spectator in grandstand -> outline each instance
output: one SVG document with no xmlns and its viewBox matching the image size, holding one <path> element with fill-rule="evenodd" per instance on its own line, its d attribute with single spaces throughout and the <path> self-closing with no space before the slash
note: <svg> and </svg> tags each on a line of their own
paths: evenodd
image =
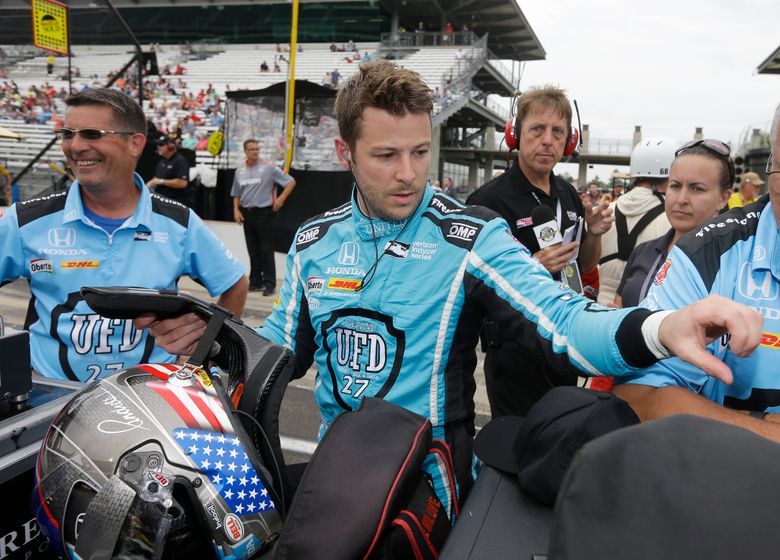
<svg viewBox="0 0 780 560">
<path fill-rule="evenodd" d="M 751 171 L 744 174 L 739 188 L 733 193 L 729 199 L 728 204 L 729 209 L 750 204 L 756 200 L 761 186 L 765 184 L 757 173 Z"/>
<path fill-rule="evenodd" d="M 509 224 L 513 234 L 534 256 L 555 279 L 568 280 L 568 285 L 582 284 L 578 278 L 580 272 L 589 273 L 596 268 L 601 251 L 601 236 L 611 227 L 612 215 L 607 206 L 592 206 L 589 202 L 583 206 L 574 187 L 553 172 L 553 168 L 561 159 L 570 134 L 572 117 L 571 105 L 563 90 L 550 86 L 531 88 L 518 99 L 515 126 L 518 150 L 516 159 L 504 174 L 492 180 L 471 194 L 466 202 L 485 206 L 499 213 Z M 485 373 L 488 395 L 493 416 L 510 415 L 524 416 L 530 407 L 553 386 L 576 384 L 577 378 L 569 372 L 559 372 L 515 332 L 503 330 L 492 317 L 484 326 L 482 336 L 483 347 L 487 348 Z M 568 230 L 573 233 L 573 240 L 542 248 L 535 233 L 532 215 L 535 208 L 543 205 L 549 208 L 562 235 Z M 561 273 L 566 268 L 566 279 Z"/>
<path fill-rule="evenodd" d="M 157 194 L 178 202 L 188 207 L 192 207 L 193 202 L 191 188 L 189 182 L 189 172 L 190 166 L 185 158 L 178 152 L 175 138 L 171 136 L 162 136 L 157 139 L 157 152 L 161 157 L 157 164 L 154 177 L 147 182 L 147 187 L 154 190 Z"/>
<path fill-rule="evenodd" d="M 250 259 L 250 291 L 261 291 L 265 297 L 274 294 L 276 284 L 276 274 L 273 239 L 273 224 L 274 214 L 279 211 L 295 188 L 296 183 L 293 178 L 277 167 L 259 159 L 259 143 L 253 139 L 247 139 L 243 144 L 246 162 L 236 170 L 231 190 L 235 221 L 243 226 L 247 248 Z M 283 189 L 280 195 L 276 195 L 277 184 Z"/>
<path fill-rule="evenodd" d="M 212 112 L 212 115 L 210 119 L 210 125 L 212 126 L 221 127 L 224 123 L 224 116 L 220 111 L 219 107 L 215 107 Z"/>
<path fill-rule="evenodd" d="M 451 22 L 447 22 L 443 30 L 442 35 L 442 41 L 444 45 L 451 45 L 452 43 L 454 28 Z"/>
<path fill-rule="evenodd" d="M 332 82 L 331 73 L 326 71 L 321 82 L 322 86 L 328 89 L 333 89 L 332 84 Z"/>
<path fill-rule="evenodd" d="M 46 60 L 47 62 L 46 67 L 47 71 L 47 75 L 51 75 L 53 72 L 54 67 L 56 59 L 55 58 L 51 53 L 47 58 Z"/>
<path fill-rule="evenodd" d="M 777 105 L 771 127 L 771 156 L 767 164 L 769 193 L 751 205 L 735 208 L 706 222 L 676 243 L 643 304 L 650 309 L 677 309 L 711 294 L 718 294 L 756 308 L 764 317 L 763 336 L 759 347 L 749 357 L 734 349 L 734 338 L 727 335 L 709 344 L 707 350 L 730 366 L 739 382 L 728 386 L 707 378 L 701 370 L 677 359 L 666 360 L 625 379 L 625 383 L 615 387 L 615 393 L 629 402 L 643 422 L 679 413 L 699 415 L 740 427 L 780 443 L 780 378 L 777 374 L 777 355 L 780 342 L 780 280 L 777 275 L 778 235 L 780 220 L 780 105 Z M 720 146 L 712 153 L 721 163 L 724 157 Z M 672 195 L 675 170 L 673 170 L 666 199 Z M 720 173 L 718 184 L 721 188 L 730 186 Z M 687 155 L 689 162 L 707 156 Z M 692 174 L 680 179 L 689 186 Z"/>
<path fill-rule="evenodd" d="M 4 204 L 9 206 L 12 202 L 12 177 L 10 172 L 5 166 L 0 164 L 0 176 L 4 182 L 2 184 L 4 196 Z"/>
<path fill-rule="evenodd" d="M 261 63 L 260 68 L 260 72 L 267 72 L 269 71 L 269 67 L 266 62 L 265 60 Z"/>
<path fill-rule="evenodd" d="M 356 46 L 352 39 L 349 39 L 345 49 L 347 53 L 348 52 L 355 52 L 356 50 Z"/>
<path fill-rule="evenodd" d="M 599 264 L 600 288 L 597 301 L 605 305 L 613 303 L 628 259 L 636 245 L 658 238 L 667 232 L 671 226 L 664 210 L 664 200 L 661 192 L 665 192 L 670 168 L 676 151 L 681 143 L 675 139 L 667 137 L 654 137 L 640 141 L 633 149 L 630 159 L 630 174 L 634 181 L 634 187 L 625 195 L 618 199 L 612 207 L 615 217 L 615 225 L 602 236 L 602 254 Z"/>
<path fill-rule="evenodd" d="M 619 306 L 635 306 L 645 298 L 658 272 L 657 283 L 665 273 L 663 266 L 672 248 L 683 236 L 695 230 L 718 214 L 727 204 L 734 175 L 729 146 L 719 140 L 707 139 L 690 142 L 678 150 L 671 166 L 665 199 L 665 213 L 672 227 L 664 235 L 637 246 L 630 255 L 615 297 L 615 303 Z"/>
<path fill-rule="evenodd" d="M 277 61 L 274 61 L 274 66 L 273 71 L 276 73 L 280 73 L 281 71 L 281 69 Z"/>
<path fill-rule="evenodd" d="M 655 362 L 658 357 L 651 349 L 669 344 L 692 359 L 705 358 L 713 372 L 727 373 L 720 362 L 703 351 L 706 326 L 729 326 L 735 351 L 748 352 L 760 342 L 759 314 L 717 297 L 666 317 L 659 326 L 650 311 L 593 309 L 593 303 L 561 289 L 512 237 L 505 221 L 484 208 L 466 207 L 432 191 L 427 182 L 430 165 L 432 103 L 429 90 L 418 74 L 383 61 L 362 66 L 339 92 L 335 105 L 340 136 L 335 143 L 339 161 L 356 178 L 351 200 L 306 222 L 298 231 L 288 257 L 288 269 L 278 303 L 259 333 L 277 344 L 288 345 L 296 354 L 296 377 L 304 375 L 313 363 L 317 365 L 316 395 L 321 415 L 321 435 L 342 412 L 359 407 L 364 396 L 380 397 L 431 419 L 434 437 L 444 438 L 451 452 L 457 483 L 444 486 L 439 462 L 432 457 L 423 467 L 432 478 L 435 490 L 449 512 L 473 484 L 474 395 L 477 333 L 484 311 L 501 308 L 501 323 L 523 335 L 560 368 L 629 372 L 642 361 Z M 189 317 L 164 320 L 152 329 L 159 342 L 184 351 L 196 343 L 202 330 L 186 333 L 199 322 Z M 136 321 L 141 328 L 152 318 Z"/>
<path fill-rule="evenodd" d="M 171 362 L 176 358 L 155 345 L 146 333 L 134 329 L 131 321 L 107 320 L 95 314 L 78 295 L 82 286 L 134 286 L 174 290 L 179 278 L 186 274 L 206 286 L 212 295 L 219 295 L 219 303 L 240 316 L 248 287 L 242 265 L 229 255 L 224 246 L 191 211 L 164 198 L 151 194 L 133 171 L 145 143 L 147 126 L 141 106 L 117 90 L 95 89 L 76 93 L 68 99 L 64 127 L 56 131 L 64 154 L 78 181 L 67 191 L 13 205 L 0 220 L 0 285 L 24 276 L 29 281 L 32 299 L 29 329 L 33 369 L 44 376 L 87 381 L 142 362 Z"/>
<path fill-rule="evenodd" d="M 416 46 L 423 46 L 424 43 L 425 31 L 424 21 L 419 21 L 418 26 L 415 30 L 415 42 Z"/>
<path fill-rule="evenodd" d="M 370 62 L 372 59 L 372 55 L 370 51 L 366 50 L 364 50 L 360 60 L 362 61 L 360 62 Z"/>
<path fill-rule="evenodd" d="M 331 73 L 331 83 L 332 89 L 338 89 L 339 82 L 341 77 L 341 75 L 338 69 L 339 68 L 334 68 L 334 69 Z"/>
</svg>

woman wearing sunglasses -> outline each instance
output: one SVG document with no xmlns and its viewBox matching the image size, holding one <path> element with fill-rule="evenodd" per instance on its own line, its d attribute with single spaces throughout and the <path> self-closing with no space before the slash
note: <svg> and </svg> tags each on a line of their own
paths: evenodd
<svg viewBox="0 0 780 560">
<path fill-rule="evenodd" d="M 620 307 L 636 306 L 644 298 L 657 274 L 662 275 L 666 258 L 673 245 L 683 236 L 719 213 L 727 204 L 734 179 L 734 168 L 729 146 L 719 140 L 703 139 L 690 142 L 682 146 L 676 153 L 670 171 L 665 200 L 665 212 L 672 226 L 668 233 L 656 239 L 637 246 L 631 253 L 615 298 L 615 304 Z"/>
</svg>

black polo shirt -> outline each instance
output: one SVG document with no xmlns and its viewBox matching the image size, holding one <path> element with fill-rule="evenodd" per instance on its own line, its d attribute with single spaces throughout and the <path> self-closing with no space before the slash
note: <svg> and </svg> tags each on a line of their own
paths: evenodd
<svg viewBox="0 0 780 560">
<path fill-rule="evenodd" d="M 185 179 L 188 183 L 184 189 L 176 189 L 160 185 L 155 188 L 155 192 L 166 197 L 177 201 L 191 207 L 191 188 L 189 184 L 189 165 L 184 157 L 176 151 L 170 159 L 161 158 L 156 167 L 155 176 L 162 179 Z"/>
<path fill-rule="evenodd" d="M 570 373 L 559 373 L 549 366 L 542 352 L 528 340 L 515 339 L 511 334 L 502 332 L 496 323 L 489 319 L 483 325 L 481 340 L 487 352 L 484 365 L 489 400 L 493 416 L 512 415 L 525 416 L 533 404 L 555 385 L 575 385 L 577 377 Z M 550 173 L 550 196 L 531 184 L 524 175 L 515 161 L 507 171 L 478 189 L 468 198 L 467 203 L 485 206 L 501 215 L 508 223 L 514 236 L 533 253 L 540 251 L 532 226 L 531 214 L 534 208 L 543 204 L 549 207 L 558 218 L 561 233 L 574 224 L 577 218 L 584 215 L 584 208 L 574 187 L 559 177 Z M 557 208 L 560 201 L 560 214 Z"/>
<path fill-rule="evenodd" d="M 531 215 L 534 208 L 542 204 L 548 206 L 557 217 L 557 207 L 560 200 L 559 229 L 561 233 L 574 224 L 577 217 L 584 217 L 584 208 L 576 190 L 572 185 L 550 172 L 550 195 L 530 183 L 520 169 L 516 160 L 506 172 L 490 181 L 471 194 L 467 200 L 467 204 L 484 206 L 498 213 L 507 221 L 514 236 L 534 254 L 540 250 L 537 240 L 533 231 Z"/>
</svg>

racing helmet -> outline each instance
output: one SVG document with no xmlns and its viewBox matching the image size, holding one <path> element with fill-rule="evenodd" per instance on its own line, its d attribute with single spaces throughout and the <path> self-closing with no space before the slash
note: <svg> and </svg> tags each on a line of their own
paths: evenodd
<svg viewBox="0 0 780 560">
<path fill-rule="evenodd" d="M 220 399 L 209 376 L 202 370 L 187 366 L 145 364 L 127 369 L 97 382 L 74 397 L 55 418 L 44 439 L 36 467 L 35 516 L 54 549 L 62 558 L 145 558 L 164 559 L 189 558 L 227 558 L 239 560 L 253 557 L 277 538 L 283 524 L 276 495 L 266 482 L 271 478 L 261 465 L 253 446 L 245 444 L 240 422 L 233 420 L 227 399 Z"/>
<path fill-rule="evenodd" d="M 675 156 L 675 152 L 681 147 L 682 142 L 670 137 L 659 136 L 644 139 L 635 146 L 630 157 L 630 174 L 632 178 L 643 178 L 666 179 Z"/>
</svg>

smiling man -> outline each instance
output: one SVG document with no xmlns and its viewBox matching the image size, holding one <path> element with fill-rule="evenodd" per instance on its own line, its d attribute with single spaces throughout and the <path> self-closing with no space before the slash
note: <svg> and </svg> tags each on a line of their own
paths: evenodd
<svg viewBox="0 0 780 560">
<path fill-rule="evenodd" d="M 150 193 L 134 169 L 145 144 L 147 126 L 140 105 L 117 90 L 98 89 L 82 91 L 68 98 L 64 126 L 56 130 L 64 154 L 77 179 L 68 191 L 14 204 L 0 221 L 0 285 L 24 276 L 29 281 L 32 297 L 26 328 L 30 329 L 33 370 L 48 377 L 86 381 L 144 361 L 169 362 L 176 357 L 155 346 L 154 340 L 127 321 L 105 319 L 94 313 L 79 296 L 81 286 L 129 286 L 172 289 L 184 274 L 205 285 L 213 296 L 219 295 L 219 303 L 240 316 L 245 301 L 247 285 L 242 266 L 193 212 L 180 204 Z"/>
<path fill-rule="evenodd" d="M 288 255 L 285 281 L 276 307 L 259 332 L 268 339 L 291 348 L 296 354 L 296 372 L 302 377 L 314 361 L 318 374 L 314 389 L 324 431 L 341 412 L 356 409 L 364 397 L 381 397 L 430 419 L 435 437 L 444 440 L 451 450 L 457 479 L 457 497 L 443 481 L 437 458 L 429 454 L 424 465 L 448 511 L 468 492 L 476 464 L 472 451 L 476 354 L 475 350 L 481 321 L 489 309 L 508 330 L 525 337 L 558 368 L 595 374 L 630 372 L 668 353 L 664 345 L 694 361 L 719 374 L 725 373 L 721 363 L 702 351 L 706 326 L 728 324 L 738 337 L 732 340 L 742 351 L 756 346 L 761 338 L 758 314 L 721 299 L 709 300 L 669 316 L 636 309 L 606 310 L 555 283 L 545 269 L 513 238 L 504 220 L 483 207 L 466 207 L 427 185 L 430 161 L 432 104 L 429 90 L 417 73 L 381 61 L 363 64 L 337 94 L 336 112 L 340 135 L 335 147 L 342 165 L 353 173 L 355 184 L 351 200 L 302 224 Z M 152 329 L 159 345 L 188 354 L 200 338 L 205 323 L 184 317 L 157 322 Z M 144 326 L 154 319 L 137 319 L 137 326 Z M 371 473 L 347 473 L 363 477 Z"/>
</svg>

